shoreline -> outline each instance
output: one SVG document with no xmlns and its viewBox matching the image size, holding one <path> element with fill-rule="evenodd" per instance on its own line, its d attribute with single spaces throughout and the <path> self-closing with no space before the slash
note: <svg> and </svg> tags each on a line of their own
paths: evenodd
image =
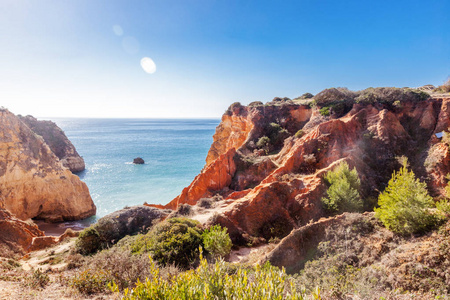
<svg viewBox="0 0 450 300">
<path fill-rule="evenodd" d="M 38 226 L 39 230 L 43 231 L 46 236 L 59 236 L 63 234 L 69 228 L 75 231 L 80 231 L 88 227 L 92 224 L 96 223 L 97 219 L 96 216 L 93 216 L 82 220 L 72 221 L 68 221 L 56 223 L 52 223 L 46 222 L 42 220 L 32 220 Z"/>
</svg>

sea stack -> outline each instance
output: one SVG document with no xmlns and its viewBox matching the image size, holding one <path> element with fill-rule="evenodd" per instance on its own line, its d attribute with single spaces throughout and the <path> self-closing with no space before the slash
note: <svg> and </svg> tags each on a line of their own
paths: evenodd
<svg viewBox="0 0 450 300">
<path fill-rule="evenodd" d="M 138 157 L 133 160 L 133 164 L 142 164 L 146 163 L 144 161 L 141 157 Z"/>
</svg>

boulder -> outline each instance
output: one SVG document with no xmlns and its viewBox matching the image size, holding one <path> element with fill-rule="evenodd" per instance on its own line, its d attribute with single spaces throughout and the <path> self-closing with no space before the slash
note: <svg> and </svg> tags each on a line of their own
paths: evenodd
<svg viewBox="0 0 450 300">
<path fill-rule="evenodd" d="M 133 164 L 142 164 L 146 163 L 144 161 L 141 157 L 138 157 L 133 160 Z"/>
<path fill-rule="evenodd" d="M 140 232 L 144 232 L 154 225 L 154 223 L 167 217 L 171 211 L 167 210 L 150 207 L 142 205 L 129 207 L 119 210 L 100 218 L 94 226 L 94 228 L 98 231 L 101 241 L 109 245 L 114 244 L 127 235 L 132 235 Z"/>
</svg>

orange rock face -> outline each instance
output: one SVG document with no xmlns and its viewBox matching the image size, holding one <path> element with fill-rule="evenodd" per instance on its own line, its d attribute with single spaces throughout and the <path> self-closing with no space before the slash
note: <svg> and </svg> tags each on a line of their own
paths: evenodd
<svg viewBox="0 0 450 300">
<path fill-rule="evenodd" d="M 236 167 L 233 158 L 236 153 L 234 147 L 222 155 L 211 164 L 205 167 L 203 171 L 195 178 L 191 185 L 184 189 L 181 194 L 163 208 L 176 209 L 181 203 L 194 205 L 199 199 L 212 196 L 216 192 L 220 191 L 229 186 L 236 170 Z"/>
<path fill-rule="evenodd" d="M 323 179 L 324 174 L 343 161 L 356 168 L 362 183 L 362 195 L 364 199 L 375 198 L 385 187 L 393 171 L 399 167 L 396 157 L 403 155 L 408 156 L 411 167 L 419 178 L 432 178 L 428 183 L 436 195 L 443 194 L 443 188 L 446 184 L 445 176 L 450 170 L 450 162 L 448 146 L 435 137 L 434 133 L 441 131 L 450 125 L 450 100 L 432 98 L 421 102 L 403 102 L 401 106 L 378 104 L 354 104 L 352 109 L 339 116 L 334 115 L 327 117 L 321 116 L 318 109 L 292 103 L 277 105 L 246 107 L 233 105 L 224 115 L 221 123 L 217 128 L 205 168 L 181 194 L 165 207 L 175 209 L 182 203 L 194 205 L 200 198 L 213 196 L 216 192 L 226 198 L 226 205 L 222 205 L 213 221 L 227 227 L 235 241 L 243 241 L 250 236 L 268 239 L 275 236 L 283 237 L 292 230 L 324 216 L 321 200 L 326 189 Z M 268 136 L 273 143 L 278 137 L 271 132 L 272 123 L 276 123 L 289 135 L 280 146 L 267 155 L 255 145 L 260 137 Z M 433 164 L 433 168 L 424 168 L 425 157 Z M 294 136 L 300 128 L 303 133 Z"/>
<path fill-rule="evenodd" d="M 237 149 L 241 147 L 247 139 L 250 132 L 253 129 L 254 125 L 251 119 L 252 116 L 248 114 L 242 115 L 230 114 L 232 115 L 225 114 L 222 118 L 221 122 L 216 131 L 213 137 L 213 142 L 207 156 L 206 161 L 207 166 L 213 162 L 223 154 L 227 152 L 230 149 Z"/>
<path fill-rule="evenodd" d="M 32 244 L 33 239 L 37 237 L 43 237 L 44 233 L 37 228 L 37 226 L 33 226 L 27 223 L 12 216 L 13 215 L 4 209 L 0 209 L 0 245 L 6 246 L 11 252 L 15 253 L 19 253 L 23 254 L 29 251 Z M 0 253 L 1 257 L 7 253 Z"/>
<path fill-rule="evenodd" d="M 82 219 L 95 214 L 96 208 L 90 196 L 87 186 L 75 175 L 69 169 L 65 168 L 48 146 L 42 137 L 36 134 L 17 117 L 6 110 L 1 110 L 0 115 L 0 185 L 2 206 L 12 213 L 15 217 L 25 220 L 31 218 L 37 218 L 49 221 L 57 221 Z"/>
</svg>

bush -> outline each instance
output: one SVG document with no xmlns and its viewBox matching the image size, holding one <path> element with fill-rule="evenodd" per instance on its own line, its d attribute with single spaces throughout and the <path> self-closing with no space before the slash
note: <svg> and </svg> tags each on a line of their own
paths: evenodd
<svg viewBox="0 0 450 300">
<path fill-rule="evenodd" d="M 440 93 L 450 93 L 450 77 L 444 84 L 436 88 L 434 91 Z"/>
<path fill-rule="evenodd" d="M 39 269 L 35 269 L 29 279 L 29 285 L 34 288 L 44 288 L 50 281 L 50 279 L 48 275 L 44 272 L 43 272 Z"/>
<path fill-rule="evenodd" d="M 210 228 L 204 231 L 202 235 L 204 247 L 214 258 L 218 258 L 227 256 L 231 252 L 232 242 L 227 232 L 227 227 L 223 228 L 219 225 L 215 225 Z"/>
<path fill-rule="evenodd" d="M 98 250 L 101 246 L 100 236 L 98 232 L 93 226 L 86 228 L 81 232 L 76 241 L 75 248 L 77 252 L 84 255 L 88 255 L 97 252 Z"/>
<path fill-rule="evenodd" d="M 426 184 L 417 179 L 412 171 L 408 170 L 406 160 L 398 172 L 394 172 L 384 192 L 379 195 L 378 204 L 380 208 L 375 208 L 375 216 L 383 223 L 385 227 L 392 231 L 403 234 L 408 234 L 421 232 L 425 231 L 435 225 L 437 219 L 430 213 L 430 208 L 434 207 L 434 203 L 426 188 Z"/>
<path fill-rule="evenodd" d="M 319 110 L 319 111 L 322 116 L 329 116 L 330 114 L 330 107 L 324 107 Z"/>
<path fill-rule="evenodd" d="M 300 98 L 301 99 L 309 99 L 314 97 L 314 95 L 310 93 L 306 92 L 308 93 L 304 93 Z"/>
<path fill-rule="evenodd" d="M 88 295 L 107 291 L 107 287 L 109 282 L 107 278 L 106 273 L 101 270 L 93 270 L 89 269 L 78 273 L 69 280 L 69 286 L 70 286 L 78 290 L 80 293 Z"/>
<path fill-rule="evenodd" d="M 354 212 L 359 211 L 363 208 L 363 203 L 359 194 L 360 186 L 360 181 L 356 169 L 350 170 L 348 165 L 346 162 L 342 162 L 332 170 L 327 173 L 324 178 L 326 183 L 328 186 L 327 192 L 327 197 L 322 198 L 322 202 L 326 210 L 332 213 L 341 213 L 347 211 Z"/>
<path fill-rule="evenodd" d="M 185 218 L 173 218 L 164 221 L 156 225 L 151 231 L 141 238 L 136 240 L 132 245 L 132 250 L 134 253 L 151 252 L 153 259 L 163 266 L 171 264 L 184 269 L 191 267 L 199 257 L 199 247 L 202 246 L 202 229 L 199 222 Z"/>
<path fill-rule="evenodd" d="M 270 142 L 270 138 L 266 136 L 262 136 L 264 137 L 259 138 L 256 144 L 256 147 L 259 149 L 264 149 L 267 155 L 269 151 Z"/>
<path fill-rule="evenodd" d="M 304 134 L 303 130 L 301 129 L 299 130 L 295 133 L 295 137 L 297 138 L 301 138 Z"/>
<path fill-rule="evenodd" d="M 153 264 L 151 268 L 152 279 L 138 284 L 133 290 L 125 292 L 123 299 L 236 299 L 249 300 L 258 299 L 262 300 L 277 299 L 306 299 L 306 294 L 302 291 L 297 291 L 293 284 L 289 284 L 289 280 L 284 270 L 279 269 L 268 265 L 258 266 L 252 269 L 241 268 L 235 273 L 230 274 L 227 264 L 221 260 L 217 261 L 214 265 L 209 266 L 206 260 L 202 259 L 200 265 L 197 269 L 184 272 L 171 277 L 170 280 L 164 279 L 159 276 L 160 270 Z M 320 299 L 320 295 L 315 295 L 316 299 Z M 113 290 L 118 291 L 117 287 L 113 287 Z"/>
<path fill-rule="evenodd" d="M 348 88 L 330 88 L 324 90 L 317 94 L 314 98 L 317 105 L 321 106 L 330 104 L 334 104 L 339 102 L 343 102 L 352 101 L 356 95 L 356 93 L 347 89 Z"/>
<path fill-rule="evenodd" d="M 272 145 L 278 145 L 284 141 L 284 139 L 288 137 L 289 135 L 288 131 L 282 127 L 278 124 L 273 122 L 269 124 L 268 133 L 269 138 Z"/>
<path fill-rule="evenodd" d="M 264 106 L 264 103 L 260 101 L 254 101 L 250 103 L 247 105 L 250 107 Z"/>
<path fill-rule="evenodd" d="M 180 203 L 176 211 L 178 215 L 184 216 L 188 216 L 192 214 L 193 214 L 193 210 L 191 205 L 182 203 L 181 205 Z"/>
<path fill-rule="evenodd" d="M 229 115 L 235 114 L 239 114 L 241 110 L 243 107 L 240 102 L 233 102 L 228 108 L 226 112 Z"/>
<path fill-rule="evenodd" d="M 360 103 L 367 103 L 371 104 L 376 103 L 389 103 L 393 104 L 397 102 L 396 107 L 402 102 L 408 101 L 419 102 L 427 99 L 431 96 L 423 91 L 407 88 L 383 87 L 371 88 L 373 87 L 360 91 L 358 96 L 355 98 L 355 102 Z"/>
</svg>

